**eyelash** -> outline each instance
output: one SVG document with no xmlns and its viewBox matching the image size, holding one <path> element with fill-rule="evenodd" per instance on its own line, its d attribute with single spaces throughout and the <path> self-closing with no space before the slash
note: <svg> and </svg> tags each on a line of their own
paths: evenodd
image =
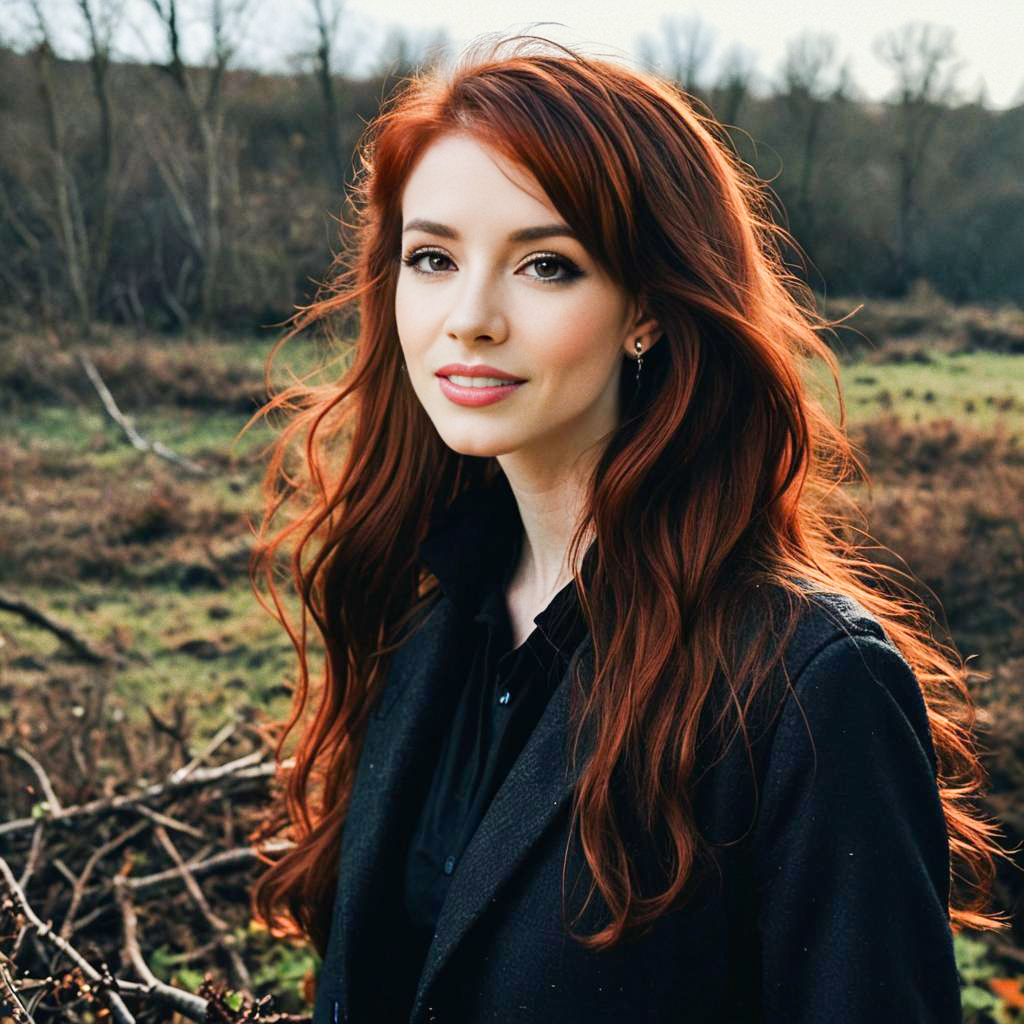
<svg viewBox="0 0 1024 1024">
<path fill-rule="evenodd" d="M 565 272 L 564 276 L 557 278 L 543 278 L 535 275 L 534 279 L 546 284 L 556 285 L 565 284 L 581 276 L 583 272 L 571 261 L 566 258 L 553 253 L 541 253 L 532 257 L 524 266 L 529 266 L 534 263 L 544 261 L 553 262 L 560 266 Z M 426 271 L 414 266 L 424 256 L 435 254 L 451 261 L 450 256 L 438 249 L 421 247 L 402 257 L 403 265 L 411 267 L 414 272 L 428 276 L 434 276 L 446 271 Z"/>
</svg>

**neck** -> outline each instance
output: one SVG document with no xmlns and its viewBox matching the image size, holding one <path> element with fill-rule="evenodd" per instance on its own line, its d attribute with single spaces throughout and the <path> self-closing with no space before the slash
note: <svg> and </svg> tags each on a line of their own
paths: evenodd
<svg viewBox="0 0 1024 1024">
<path fill-rule="evenodd" d="M 500 457 L 499 461 L 515 497 L 524 531 L 519 561 L 513 572 L 510 586 L 540 607 L 570 580 L 579 566 L 569 565 L 570 543 L 586 506 L 596 455 L 588 459 L 580 459 L 571 471 L 536 470 L 511 457 Z M 586 548 L 586 541 L 580 552 L 581 558 Z"/>
</svg>

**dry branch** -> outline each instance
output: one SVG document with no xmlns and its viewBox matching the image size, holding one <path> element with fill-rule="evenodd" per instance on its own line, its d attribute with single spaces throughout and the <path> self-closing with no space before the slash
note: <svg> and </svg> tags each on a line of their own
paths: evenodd
<svg viewBox="0 0 1024 1024">
<path fill-rule="evenodd" d="M 24 600 L 0 592 L 0 610 L 9 611 L 19 615 L 27 622 L 45 629 L 60 639 L 66 646 L 83 660 L 93 664 L 106 664 L 113 659 L 95 650 L 69 627 L 58 622 L 49 615 Z"/>
<path fill-rule="evenodd" d="M 0 953 L 0 1010 L 11 1015 L 9 1019 L 16 1024 L 33 1024 L 32 1018 L 20 997 L 20 993 L 8 968 L 6 958 Z"/>
<path fill-rule="evenodd" d="M 43 940 L 54 946 L 76 965 L 94 985 L 101 990 L 101 997 L 108 1006 L 113 1017 L 120 1024 L 135 1024 L 135 1019 L 117 993 L 107 990 L 102 976 L 77 949 L 54 932 L 51 927 L 40 919 L 28 903 L 23 891 L 14 876 L 6 860 L 0 856 L 0 879 L 6 886 L 8 896 L 14 903 L 17 914 L 25 919 L 39 939 Z"/>
<path fill-rule="evenodd" d="M 121 411 L 94 363 L 86 353 L 79 351 L 78 357 L 93 386 L 100 398 L 105 410 L 112 420 L 123 430 L 132 446 L 141 452 L 151 452 L 194 475 L 208 476 L 209 472 L 206 468 L 174 451 L 159 441 L 151 441 L 143 437 L 136 429 L 130 418 Z"/>
<path fill-rule="evenodd" d="M 18 746 L 9 747 L 1 746 L 0 752 L 19 759 L 28 765 L 36 776 L 41 791 L 48 806 L 49 812 L 58 813 L 62 810 L 61 803 L 56 794 L 51 781 L 45 770 L 36 758 L 22 747 Z"/>
<path fill-rule="evenodd" d="M 188 866 L 163 827 L 158 824 L 154 829 L 154 834 L 174 862 L 187 891 L 195 904 L 217 937 L 218 943 L 229 960 L 237 983 L 247 994 L 251 994 L 252 986 L 252 979 L 234 944 L 229 924 L 213 912 L 206 898 Z"/>
<path fill-rule="evenodd" d="M 147 994 L 154 994 L 163 1002 L 172 1007 L 190 1020 L 202 1022 L 206 1020 L 208 1005 L 206 1000 L 160 982 L 151 971 L 141 951 L 138 941 L 137 919 L 130 894 L 124 884 L 124 876 L 117 876 L 114 880 L 114 892 L 121 913 L 123 931 L 122 935 L 125 960 L 131 964 L 143 982 L 144 990 Z"/>
<path fill-rule="evenodd" d="M 138 804 L 147 804 L 155 800 L 193 787 L 214 784 L 236 784 L 247 781 L 270 778 L 276 773 L 276 765 L 272 762 L 253 764 L 253 759 L 263 756 L 258 753 L 215 768 L 198 769 L 182 780 L 175 782 L 167 781 L 151 785 L 137 792 L 94 800 L 87 803 L 62 809 L 59 813 L 47 816 L 47 822 L 66 822 L 84 817 L 104 814 L 125 809 L 136 810 Z M 19 818 L 0 824 L 0 835 L 23 831 L 35 827 L 38 818 Z"/>
<path fill-rule="evenodd" d="M 152 722 L 125 729 L 123 720 L 107 712 L 103 684 L 91 676 L 85 683 L 63 683 L 35 695 L 30 712 L 19 706 L 0 731 L 0 801 L 4 810 L 0 833 L 7 863 L 0 875 L 0 924 L 7 981 L 0 975 L 0 1018 L 17 1018 L 21 1024 L 99 1020 L 153 1024 L 171 1019 L 241 1024 L 308 1024 L 310 1018 L 286 1001 L 309 999 L 314 960 L 300 942 L 279 964 L 280 947 L 250 920 L 249 883 L 262 862 L 291 848 L 293 843 L 272 836 L 280 826 L 264 819 L 268 784 L 292 763 L 274 761 L 263 734 L 235 715 L 209 739 L 197 744 L 184 709 L 165 717 L 176 742 L 168 744 Z M 303 962 L 304 986 L 295 991 L 293 968 Z M 280 966 L 279 991 L 267 992 L 269 966 L 272 978 Z M 217 750 L 230 750 L 225 764 L 209 764 Z M 273 1003 L 284 998 L 282 1012 Z"/>
<path fill-rule="evenodd" d="M 273 854 L 285 852 L 294 846 L 292 842 L 284 841 L 275 843 L 269 843 L 259 848 L 253 847 L 243 847 L 223 851 L 205 860 L 189 864 L 189 869 L 193 876 L 198 876 L 238 865 L 247 861 L 260 859 L 260 853 Z M 134 891 L 155 887 L 177 879 L 180 874 L 175 868 L 143 876 L 125 878 L 125 884 Z"/>
<path fill-rule="evenodd" d="M 75 878 L 69 907 L 60 930 L 61 938 L 69 939 L 72 933 L 75 917 L 87 884 L 96 866 L 101 859 L 127 841 L 149 827 L 148 822 L 144 821 L 135 824 L 95 850 L 90 855 L 80 875 Z"/>
</svg>

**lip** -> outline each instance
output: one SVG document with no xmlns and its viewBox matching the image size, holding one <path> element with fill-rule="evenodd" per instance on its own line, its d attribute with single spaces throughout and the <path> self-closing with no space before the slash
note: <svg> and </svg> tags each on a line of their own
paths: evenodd
<svg viewBox="0 0 1024 1024">
<path fill-rule="evenodd" d="M 508 384 L 480 387 L 468 387 L 457 384 L 438 373 L 437 378 L 441 392 L 450 400 L 458 405 L 474 407 L 492 404 L 508 397 L 520 388 L 526 382 L 512 378 Z"/>
<path fill-rule="evenodd" d="M 474 377 L 484 376 L 493 377 L 518 383 L 524 382 L 524 378 L 519 378 L 506 372 L 485 364 L 475 364 L 471 365 L 461 364 L 446 364 L 434 373 L 439 377 L 447 377 L 453 374 Z"/>
</svg>

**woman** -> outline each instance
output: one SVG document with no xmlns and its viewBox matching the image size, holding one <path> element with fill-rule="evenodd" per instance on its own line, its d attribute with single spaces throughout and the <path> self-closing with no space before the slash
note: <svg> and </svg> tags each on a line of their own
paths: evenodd
<svg viewBox="0 0 1024 1024">
<path fill-rule="evenodd" d="M 362 149 L 355 248 L 325 297 L 296 317 L 296 331 L 316 321 L 356 335 L 340 380 L 292 386 L 270 404 L 293 411 L 271 462 L 261 557 L 277 610 L 298 649 L 301 677 L 280 742 L 300 727 L 283 812 L 297 845 L 268 869 L 253 894 L 257 914 L 278 929 L 305 932 L 321 954 L 316 1022 L 608 1021 L 959 1022 L 961 1014 L 951 926 L 1001 927 L 982 911 L 997 845 L 964 799 L 981 778 L 968 738 L 971 708 L 962 662 L 930 640 L 923 611 L 852 548 L 836 485 L 856 465 L 843 431 L 826 416 L 804 380 L 812 358 L 838 369 L 798 283 L 784 271 L 762 192 L 687 98 L 658 78 L 526 37 L 413 80 L 369 128 Z M 301 601 L 302 629 L 291 626 L 274 588 L 275 555 L 287 550 Z M 951 907 L 950 852 L 980 882 L 973 902 Z M 326 650 L 321 684 L 311 686 L 305 616 L 313 616 Z"/>
</svg>

